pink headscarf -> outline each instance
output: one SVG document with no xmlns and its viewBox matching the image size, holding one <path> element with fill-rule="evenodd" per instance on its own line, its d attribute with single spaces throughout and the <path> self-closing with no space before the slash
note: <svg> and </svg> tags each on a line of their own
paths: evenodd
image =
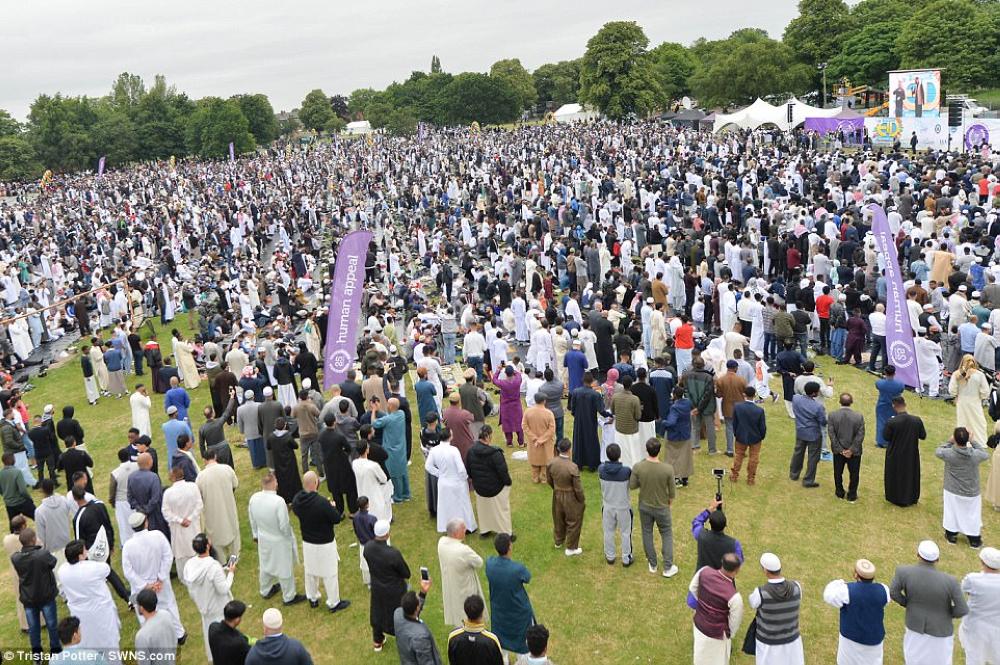
<svg viewBox="0 0 1000 665">
<path fill-rule="evenodd" d="M 619 377 L 619 371 L 614 368 L 610 368 L 607 373 L 605 382 L 602 386 L 605 396 L 608 398 L 612 397 L 614 393 L 616 383 Z"/>
</svg>

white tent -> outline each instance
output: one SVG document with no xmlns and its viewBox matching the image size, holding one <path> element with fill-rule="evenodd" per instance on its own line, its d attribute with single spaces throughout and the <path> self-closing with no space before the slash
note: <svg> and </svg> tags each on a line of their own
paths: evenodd
<svg viewBox="0 0 1000 665">
<path fill-rule="evenodd" d="M 354 121 L 347 124 L 344 132 L 349 135 L 361 135 L 371 133 L 373 130 L 369 121 L 364 120 L 360 121 Z"/>
<path fill-rule="evenodd" d="M 756 129 L 766 125 L 772 125 L 783 131 L 787 131 L 804 123 L 807 117 L 831 117 L 840 112 L 840 108 L 824 109 L 811 106 L 792 96 L 786 103 L 775 106 L 759 98 L 751 105 L 731 114 L 720 114 L 716 115 L 712 130 L 717 132 L 725 128 L 734 126 L 743 129 Z M 788 122 L 788 108 L 790 104 L 792 108 L 792 122 Z"/>
<path fill-rule="evenodd" d="M 561 123 L 567 123 L 591 120 L 599 118 L 600 114 L 577 103 L 570 103 L 562 106 L 553 113 L 555 121 Z"/>
</svg>

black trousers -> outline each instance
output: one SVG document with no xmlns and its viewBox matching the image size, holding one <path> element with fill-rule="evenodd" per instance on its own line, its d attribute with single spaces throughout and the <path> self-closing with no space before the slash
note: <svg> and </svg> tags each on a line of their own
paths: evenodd
<svg viewBox="0 0 1000 665">
<path fill-rule="evenodd" d="M 846 494 L 847 499 L 852 500 L 857 499 L 857 491 L 859 484 L 859 477 L 861 464 L 861 460 L 860 456 L 854 456 L 850 458 L 846 458 L 840 454 L 833 454 L 833 471 L 836 494 L 839 498 L 845 496 L 843 484 L 843 473 L 846 466 L 849 474 L 849 482 Z"/>
<path fill-rule="evenodd" d="M 45 476 L 45 469 L 48 468 L 48 477 L 54 481 L 57 486 L 58 484 L 56 469 L 56 454 L 51 454 L 47 456 L 40 456 L 36 455 L 36 459 L 38 475 L 38 480 L 41 481 Z"/>
</svg>

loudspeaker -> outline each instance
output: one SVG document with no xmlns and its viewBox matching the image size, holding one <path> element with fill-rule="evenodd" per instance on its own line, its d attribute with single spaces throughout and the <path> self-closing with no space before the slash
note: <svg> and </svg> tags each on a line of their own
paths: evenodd
<svg viewBox="0 0 1000 665">
<path fill-rule="evenodd" d="M 788 103 L 787 108 L 787 121 L 790 126 L 793 121 L 793 105 Z"/>
<path fill-rule="evenodd" d="M 963 103 L 959 100 L 953 100 L 948 102 L 948 127 L 959 127 L 962 125 L 963 115 Z"/>
</svg>

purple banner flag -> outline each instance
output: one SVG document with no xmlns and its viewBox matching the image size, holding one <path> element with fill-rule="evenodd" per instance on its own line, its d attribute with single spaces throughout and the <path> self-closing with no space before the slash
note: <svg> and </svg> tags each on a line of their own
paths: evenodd
<svg viewBox="0 0 1000 665">
<path fill-rule="evenodd" d="M 235 162 L 235 158 L 234 143 L 230 142 L 228 148 L 229 146 L 229 157 L 231 162 Z"/>
<path fill-rule="evenodd" d="M 98 176 L 102 176 L 105 169 L 106 160 L 106 156 L 102 156 L 99 160 L 98 167 Z"/>
<path fill-rule="evenodd" d="M 872 232 L 875 237 L 877 246 L 884 258 L 886 286 L 886 343 L 888 362 L 896 367 L 896 378 L 907 386 L 919 388 L 920 384 L 912 329 L 901 270 L 898 260 L 896 245 L 883 207 L 873 204 L 867 207 L 874 214 Z"/>
<path fill-rule="evenodd" d="M 356 352 L 356 339 L 360 325 L 358 320 L 363 296 L 367 251 L 372 238 L 372 232 L 361 230 L 347 234 L 342 240 L 338 248 L 330 294 L 330 307 L 327 328 L 324 368 L 324 392 L 334 384 L 344 381 L 348 370 L 352 368 Z"/>
</svg>

